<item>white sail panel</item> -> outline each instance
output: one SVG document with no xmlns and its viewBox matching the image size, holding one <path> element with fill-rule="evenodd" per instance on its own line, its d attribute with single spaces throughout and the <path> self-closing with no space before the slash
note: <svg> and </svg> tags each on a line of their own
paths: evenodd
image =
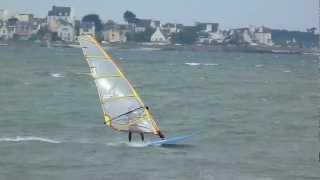
<svg viewBox="0 0 320 180">
<path fill-rule="evenodd" d="M 93 59 L 94 60 L 89 60 L 88 62 L 91 72 L 91 73 L 94 78 L 109 77 L 116 76 L 120 76 L 117 69 L 115 67 L 110 61 L 102 60 L 101 59 L 97 60 Z"/>
<path fill-rule="evenodd" d="M 103 104 L 103 109 L 107 112 L 109 112 L 109 116 L 111 119 L 113 128 L 114 127 L 120 129 L 120 128 L 129 129 L 129 127 L 131 131 L 133 131 L 152 132 L 152 125 L 150 121 L 146 121 L 147 115 L 145 114 L 144 107 L 143 108 L 139 102 L 138 102 L 136 98 L 132 97 L 133 98 L 120 99 L 112 100 L 107 102 Z"/>
<path fill-rule="evenodd" d="M 115 98 L 129 96 L 133 96 L 133 93 L 128 83 L 124 80 L 120 78 L 102 78 L 100 79 L 96 79 L 95 82 L 99 93 L 102 99 L 102 102 L 106 101 L 109 98 Z"/>
<path fill-rule="evenodd" d="M 83 44 L 82 48 L 83 47 L 85 48 L 84 53 L 85 51 L 86 56 L 94 56 L 101 57 L 103 56 L 103 52 L 101 52 L 99 48 L 97 48 L 94 44 L 86 43 L 87 44 Z"/>
<path fill-rule="evenodd" d="M 90 68 L 91 74 L 95 81 L 105 118 L 105 123 L 114 129 L 122 131 L 128 131 L 145 132 L 157 134 L 160 131 L 149 110 L 144 104 L 130 83 L 112 59 L 102 48 L 92 36 L 80 36 L 79 41 L 82 47 L 84 55 Z"/>
</svg>

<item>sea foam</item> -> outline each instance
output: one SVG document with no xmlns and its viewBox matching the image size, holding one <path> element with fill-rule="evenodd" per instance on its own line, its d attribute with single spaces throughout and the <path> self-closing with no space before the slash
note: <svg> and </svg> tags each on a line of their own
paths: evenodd
<svg viewBox="0 0 320 180">
<path fill-rule="evenodd" d="M 130 147 L 140 148 L 143 147 L 147 147 L 147 144 L 149 143 L 135 142 L 126 142 L 120 141 L 122 142 L 110 142 L 106 144 L 107 146 L 114 147 L 121 147 L 125 146 Z"/>
<path fill-rule="evenodd" d="M 204 65 L 205 66 L 218 66 L 221 64 L 209 63 L 204 63 L 206 64 L 191 62 L 187 62 L 189 63 L 184 63 L 185 65 L 194 66 Z"/>
<path fill-rule="evenodd" d="M 219 66 L 219 64 L 211 63 L 208 63 L 203 65 L 207 66 Z"/>
<path fill-rule="evenodd" d="M 60 143 L 62 142 L 46 138 L 32 136 L 28 136 L 20 137 L 22 136 L 18 136 L 13 138 L 11 137 L 0 138 L 0 142 L 15 142 L 32 141 L 37 141 L 51 143 Z"/>
<path fill-rule="evenodd" d="M 64 77 L 62 74 L 58 73 L 50 73 L 50 76 L 58 78 Z"/>
<path fill-rule="evenodd" d="M 200 63 L 196 63 L 190 62 L 192 63 L 184 63 L 187 65 L 192 66 L 196 66 L 200 65 Z"/>
</svg>

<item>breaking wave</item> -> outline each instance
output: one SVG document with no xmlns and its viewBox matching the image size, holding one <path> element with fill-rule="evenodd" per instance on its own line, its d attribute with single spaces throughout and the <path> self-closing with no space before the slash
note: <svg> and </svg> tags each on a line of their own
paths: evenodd
<svg viewBox="0 0 320 180">
<path fill-rule="evenodd" d="M 219 66 L 219 64 L 211 63 L 208 63 L 203 65 L 207 66 Z"/>
<path fill-rule="evenodd" d="M 79 72 L 74 74 L 79 75 L 91 76 L 91 73 L 87 72 Z"/>
<path fill-rule="evenodd" d="M 258 64 L 254 66 L 257 68 L 263 68 L 265 66 L 262 64 Z"/>
<path fill-rule="evenodd" d="M 191 62 L 187 63 L 183 63 L 186 65 L 193 66 L 205 65 L 203 66 L 219 66 L 219 64 L 211 63 L 203 63 L 205 64 L 200 63 Z"/>
<path fill-rule="evenodd" d="M 112 147 L 121 147 L 125 146 L 130 147 L 134 147 L 138 148 L 143 147 L 147 147 L 147 144 L 149 143 L 135 142 L 109 142 L 111 143 L 107 143 L 106 145 Z"/>
<path fill-rule="evenodd" d="M 53 143 L 57 144 L 58 143 L 62 143 L 59 141 L 53 140 L 51 139 L 38 137 L 30 136 L 23 137 L 17 136 L 18 137 L 10 138 L 11 137 L 4 138 L 0 138 L 0 142 L 16 142 L 31 141 L 38 141 L 42 142 Z"/>
<path fill-rule="evenodd" d="M 193 66 L 197 66 L 201 64 L 199 63 L 195 63 L 191 62 L 193 63 L 185 63 L 185 65 Z"/>
<path fill-rule="evenodd" d="M 50 73 L 50 76 L 58 78 L 64 77 L 62 74 L 58 73 Z"/>
</svg>

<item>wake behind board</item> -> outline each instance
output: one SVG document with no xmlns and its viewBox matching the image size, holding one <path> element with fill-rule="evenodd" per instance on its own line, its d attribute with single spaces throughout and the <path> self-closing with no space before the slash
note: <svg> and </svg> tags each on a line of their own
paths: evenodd
<svg viewBox="0 0 320 180">
<path fill-rule="evenodd" d="M 176 137 L 168 138 L 167 139 L 154 141 L 147 143 L 147 146 L 154 146 L 169 145 L 173 145 L 178 144 L 183 141 L 185 141 L 193 137 L 193 134 L 189 135 L 179 136 Z"/>
</svg>

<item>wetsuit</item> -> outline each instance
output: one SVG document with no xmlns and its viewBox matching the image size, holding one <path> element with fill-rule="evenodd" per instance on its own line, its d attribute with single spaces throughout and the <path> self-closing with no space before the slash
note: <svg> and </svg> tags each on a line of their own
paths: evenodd
<svg viewBox="0 0 320 180">
<path fill-rule="evenodd" d="M 128 136 L 129 142 L 131 142 L 132 138 L 132 133 L 133 132 L 129 131 Z M 141 140 L 144 141 L 144 136 L 143 132 L 140 132 Z"/>
<path fill-rule="evenodd" d="M 165 136 L 160 132 L 162 131 L 158 131 L 158 134 L 161 139 L 165 139 Z"/>
</svg>

